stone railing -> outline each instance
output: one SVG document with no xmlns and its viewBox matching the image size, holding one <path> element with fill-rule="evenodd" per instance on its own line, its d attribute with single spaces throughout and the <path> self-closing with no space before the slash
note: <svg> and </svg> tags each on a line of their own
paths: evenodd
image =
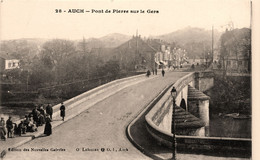
<svg viewBox="0 0 260 160">
<path fill-rule="evenodd" d="M 169 104 L 172 103 L 172 99 L 170 96 L 170 91 L 171 87 L 169 88 L 167 88 L 167 90 L 160 100 L 159 100 L 145 117 L 146 122 L 146 126 L 148 130 L 149 133 L 156 139 L 159 144 L 163 144 L 167 146 L 171 146 L 171 142 L 173 135 L 160 127 L 159 126 L 158 122 L 161 122 L 165 115 L 165 113 L 169 111 Z M 195 81 L 195 73 L 191 73 L 177 80 L 173 86 L 176 88 L 177 92 L 177 98 L 181 92 L 182 89 L 190 83 Z"/>
<path fill-rule="evenodd" d="M 81 103 L 85 101 L 87 97 L 88 99 L 93 97 L 109 89 L 111 88 L 109 87 L 113 87 L 123 83 L 128 83 L 129 81 L 133 81 L 144 76 L 144 74 L 139 75 L 135 76 L 119 79 L 115 80 L 100 86 L 83 93 L 77 96 L 67 100 L 63 102 L 66 107 L 66 110 L 69 110 L 77 106 Z M 60 114 L 60 110 L 59 109 L 61 105 L 59 104 L 57 104 L 52 107 L 53 109 L 53 117 L 54 117 Z M 18 120 L 13 123 L 19 124 L 21 120 Z"/>
</svg>

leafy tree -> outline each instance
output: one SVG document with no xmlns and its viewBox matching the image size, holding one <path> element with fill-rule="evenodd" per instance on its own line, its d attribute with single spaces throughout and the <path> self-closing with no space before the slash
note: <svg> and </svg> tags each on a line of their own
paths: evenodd
<svg viewBox="0 0 260 160">
<path fill-rule="evenodd" d="M 47 66 L 46 66 L 45 62 L 40 59 L 39 57 L 35 57 L 34 60 L 30 66 L 29 70 L 27 70 L 29 73 L 29 84 L 33 85 L 38 88 L 39 87 L 41 87 L 50 84 L 54 82 L 54 72 Z"/>
<path fill-rule="evenodd" d="M 36 43 L 30 42 L 26 40 L 12 40 L 8 41 L 4 41 L 2 42 L 0 47 L 2 52 L 9 55 L 10 56 L 19 59 L 23 62 L 31 61 L 31 60 L 39 51 L 38 46 Z"/>
<path fill-rule="evenodd" d="M 66 73 L 66 65 L 67 60 L 71 58 L 72 55 L 76 53 L 75 47 L 73 42 L 71 41 L 59 39 L 53 39 L 55 40 L 48 41 L 43 44 L 41 53 L 40 54 L 40 59 L 43 63 L 44 67 L 48 69 L 50 71 L 54 71 L 55 73 L 55 78 L 56 82 L 61 83 L 63 75 Z"/>
<path fill-rule="evenodd" d="M 105 66 L 105 70 L 106 70 L 108 75 L 114 75 L 115 76 L 119 74 L 120 70 L 119 62 L 114 60 L 108 60 L 110 61 L 106 62 Z"/>
<path fill-rule="evenodd" d="M 206 57 L 211 51 L 211 42 L 209 41 L 205 41 L 201 42 L 189 42 L 184 45 L 183 48 L 187 51 L 189 59 L 190 58 L 208 58 Z"/>
</svg>

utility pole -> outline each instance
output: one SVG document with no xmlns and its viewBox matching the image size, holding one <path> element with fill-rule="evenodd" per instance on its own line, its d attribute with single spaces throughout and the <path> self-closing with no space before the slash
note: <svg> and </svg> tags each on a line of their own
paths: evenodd
<svg viewBox="0 0 260 160">
<path fill-rule="evenodd" d="M 135 67 L 139 66 L 138 65 L 138 57 L 137 59 L 138 55 L 138 30 L 137 28 L 136 35 L 136 48 L 135 61 Z"/>
</svg>

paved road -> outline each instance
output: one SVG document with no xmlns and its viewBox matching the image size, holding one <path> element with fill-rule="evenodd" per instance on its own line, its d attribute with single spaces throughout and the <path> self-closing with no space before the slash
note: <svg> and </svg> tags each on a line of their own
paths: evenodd
<svg viewBox="0 0 260 160">
<path fill-rule="evenodd" d="M 48 137 L 41 137 L 34 140 L 17 148 L 23 150 L 21 151 L 15 151 L 9 152 L 4 159 L 38 159 L 36 160 L 46 159 L 92 159 L 150 159 L 144 155 L 131 144 L 127 138 L 125 133 L 126 127 L 140 112 L 161 90 L 181 77 L 187 74 L 182 72 L 168 72 L 165 77 L 158 75 L 154 78 L 152 76 L 146 80 L 145 81 L 128 87 L 110 96 L 71 120 L 64 123 L 53 130 L 53 134 Z M 80 104 L 81 105 L 86 105 L 88 101 Z M 106 149 L 103 153 L 101 148 Z M 25 149 L 29 149 L 29 151 L 23 151 Z M 54 149 L 58 151 L 51 151 Z"/>
</svg>

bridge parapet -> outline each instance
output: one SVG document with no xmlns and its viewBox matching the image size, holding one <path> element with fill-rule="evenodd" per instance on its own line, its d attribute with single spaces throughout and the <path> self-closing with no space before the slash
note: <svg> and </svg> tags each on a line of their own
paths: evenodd
<svg viewBox="0 0 260 160">
<path fill-rule="evenodd" d="M 127 84 L 133 81 L 140 79 L 142 79 L 143 76 L 144 78 L 144 74 L 140 74 L 142 75 L 138 75 L 124 78 L 115 80 L 107 83 L 95 88 L 81 94 L 74 97 L 63 102 L 66 107 L 66 111 L 67 111 L 77 106 L 85 101 L 94 97 L 112 88 L 113 87 L 123 84 Z M 53 117 L 58 116 L 60 113 L 60 108 L 61 104 L 57 104 L 52 107 L 53 109 Z M 18 120 L 13 123 L 19 124 L 22 119 Z"/>
<path fill-rule="evenodd" d="M 173 135 L 170 133 L 171 129 L 172 106 L 172 100 L 169 89 L 168 89 L 162 97 L 155 105 L 151 110 L 146 116 L 146 122 L 150 125 L 158 130 L 164 134 L 166 133 L 171 136 Z M 181 130 L 178 131 L 179 134 L 198 135 L 205 135 L 204 130 L 203 125 L 198 125 L 196 124 L 201 124 L 201 121 L 194 116 L 187 112 L 183 111 L 183 112 L 180 118 L 184 118 L 182 120 L 186 122 L 178 122 L 178 126 L 181 123 L 185 124 L 190 127 L 185 128 L 185 127 L 181 127 Z M 188 85 L 195 86 L 196 82 L 196 73 L 191 73 L 179 79 L 173 86 L 176 88 L 177 92 L 176 105 L 180 107 L 183 100 L 187 102 L 188 90 Z M 187 107 L 182 108 L 187 111 Z M 180 109 L 175 110 L 176 111 Z"/>
</svg>

